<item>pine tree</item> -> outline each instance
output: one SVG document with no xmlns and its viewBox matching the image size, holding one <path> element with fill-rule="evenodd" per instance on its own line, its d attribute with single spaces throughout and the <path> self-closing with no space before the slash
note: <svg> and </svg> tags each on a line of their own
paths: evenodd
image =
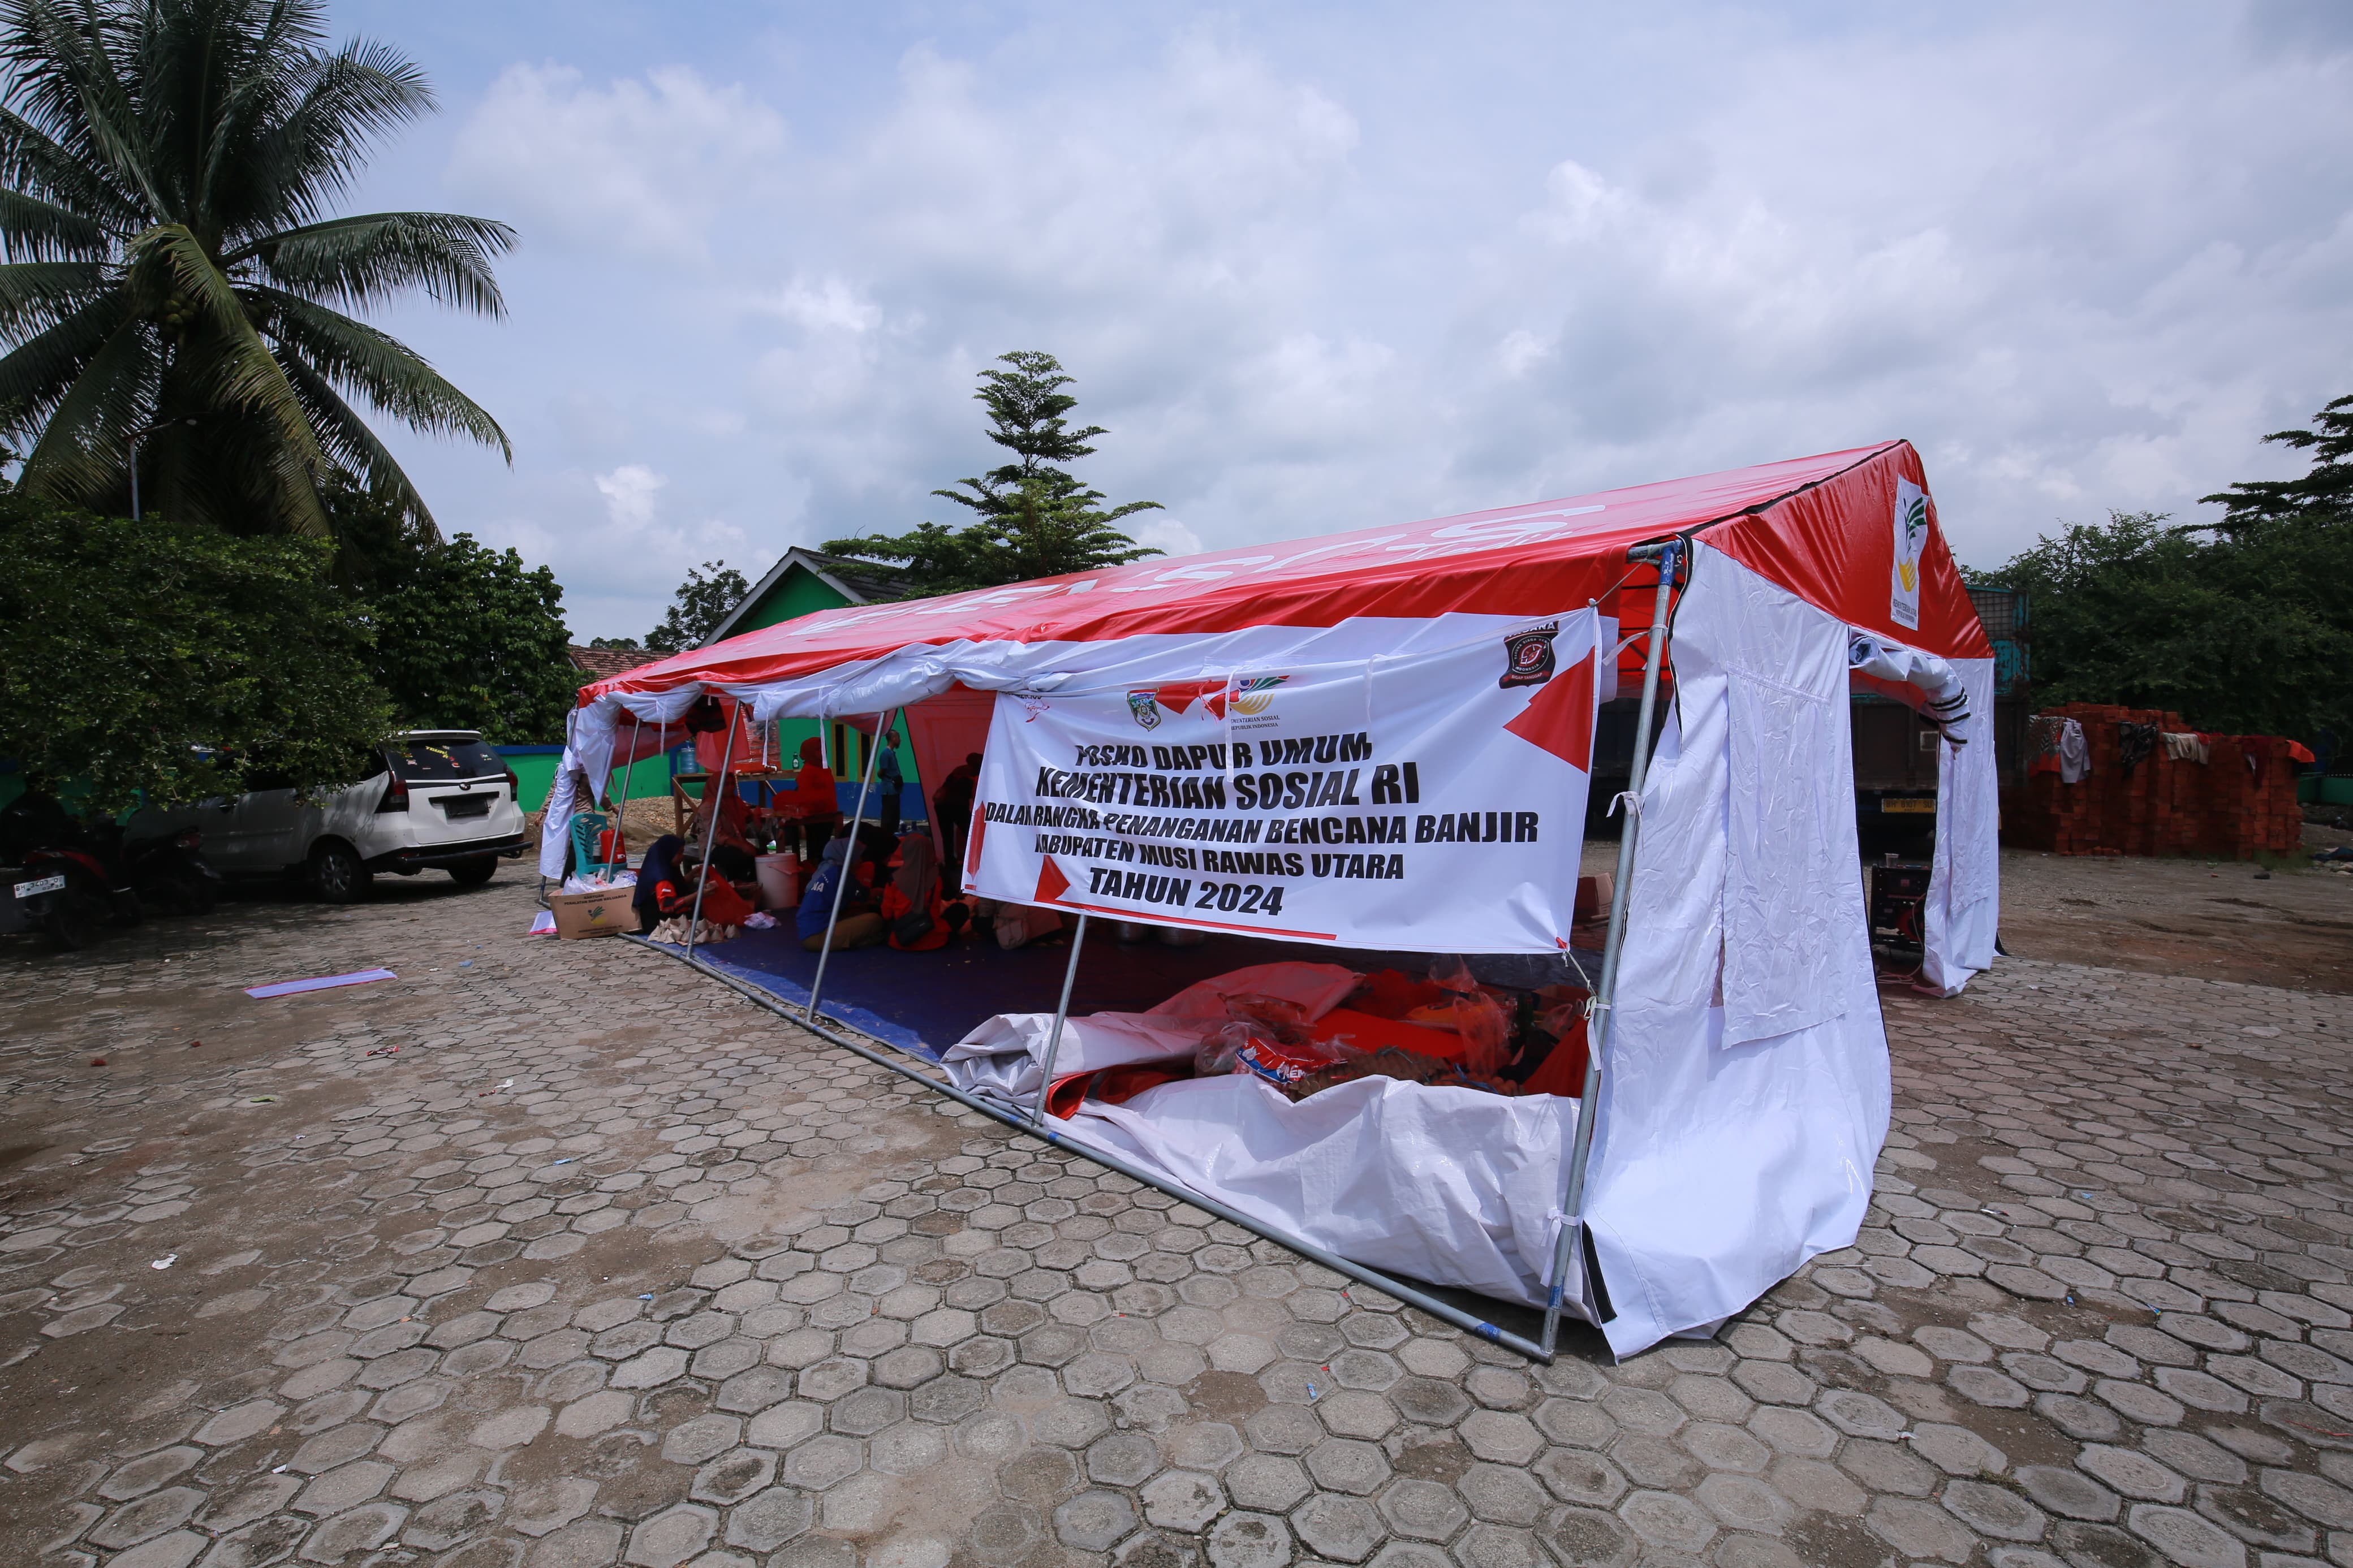
<svg viewBox="0 0 2353 1568">
<path fill-rule="evenodd" d="M 976 520 L 958 530 L 926 521 L 904 535 L 872 534 L 825 542 L 827 552 L 899 564 L 905 597 L 923 596 L 1099 569 L 1156 555 L 1114 526 L 1122 519 L 1161 504 L 1138 500 L 1106 509 L 1103 493 L 1084 485 L 1064 466 L 1093 453 L 1092 438 L 1108 433 L 1099 425 L 1071 429 L 1068 418 L 1077 400 L 1060 389 L 1073 382 L 1052 355 L 1035 351 L 1017 351 L 999 357 L 1011 370 L 986 369 L 975 397 L 988 409 L 989 438 L 1018 459 L 932 493 L 976 512 Z"/>
</svg>

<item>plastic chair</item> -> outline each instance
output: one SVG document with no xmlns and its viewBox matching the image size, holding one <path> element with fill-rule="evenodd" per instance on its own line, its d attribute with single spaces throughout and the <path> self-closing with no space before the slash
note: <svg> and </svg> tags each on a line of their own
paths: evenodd
<svg viewBox="0 0 2353 1568">
<path fill-rule="evenodd" d="M 586 811 L 575 814 L 567 826 L 575 875 L 597 876 L 626 868 L 626 852 L 617 832 L 611 831 L 610 822 L 602 812 Z M 607 852 L 620 858 L 606 859 Z"/>
</svg>

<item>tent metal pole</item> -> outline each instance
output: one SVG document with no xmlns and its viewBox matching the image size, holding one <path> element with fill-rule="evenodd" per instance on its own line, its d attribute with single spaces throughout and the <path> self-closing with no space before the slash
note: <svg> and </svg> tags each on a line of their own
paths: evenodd
<svg viewBox="0 0 2353 1568">
<path fill-rule="evenodd" d="M 1631 549 L 1629 559 L 1655 558 L 1659 575 L 1625 801 L 1626 805 L 1600 977 L 1588 1008 L 1588 1060 L 1581 1090 L 1572 1151 L 1565 1167 L 1560 1231 L 1556 1240 L 1541 1343 L 1548 1358 L 1556 1343 L 1563 1305 L 1569 1249 L 1582 1231 L 1582 1209 L 1588 1165 L 1598 1113 L 1598 1095 L 1603 1058 L 1613 1035 L 1614 998 L 1622 950 L 1630 879 L 1640 836 L 1640 799 L 1645 778 L 1670 604 L 1683 541 Z"/>
<path fill-rule="evenodd" d="M 1030 1118 L 1034 1124 L 1042 1127 L 1046 1114 L 1046 1102 L 1052 1082 L 1052 1073 L 1064 1031 L 1089 917 L 1082 910 L 1079 915 L 1057 1010 L 1041 1067 L 1041 1083 Z"/>
<path fill-rule="evenodd" d="M 687 934 L 686 952 L 689 957 L 692 955 L 720 820 L 721 802 L 717 790 L 726 787 L 733 753 L 732 747 L 736 726 L 730 718 L 716 786 L 706 781 L 705 800 L 711 805 L 712 820 L 705 835 L 695 895 Z"/>
<path fill-rule="evenodd" d="M 627 860 L 626 839 L 626 808 L 629 798 L 630 782 L 633 773 L 636 748 L 638 742 L 641 723 L 633 712 L 630 755 L 625 766 L 621 798 L 616 810 L 618 830 L 615 843 L 622 847 L 621 864 L 626 868 Z"/>
<path fill-rule="evenodd" d="M 751 1002 L 876 1065 L 888 1069 L 1015 1131 L 1040 1139 L 1282 1246 L 1344 1277 L 1379 1290 L 1417 1310 L 1533 1360 L 1551 1362 L 1552 1352 L 1524 1336 L 1513 1333 L 1410 1285 L 1356 1263 L 1108 1152 L 1030 1122 L 1022 1116 L 959 1089 L 815 1021 L 805 1022 L 779 999 L 710 964 L 638 937 L 624 939 L 683 963 L 729 987 Z"/>
<path fill-rule="evenodd" d="M 862 821 L 880 751 L 879 746 L 869 749 L 856 812 L 849 826 L 849 843 L 837 880 L 832 906 L 819 952 L 819 963 L 812 982 L 807 1016 L 813 1024 L 829 956 L 834 930 L 839 920 L 849 879 L 854 875 L 860 842 L 858 836 Z M 897 709 L 890 711 L 895 721 Z"/>
</svg>

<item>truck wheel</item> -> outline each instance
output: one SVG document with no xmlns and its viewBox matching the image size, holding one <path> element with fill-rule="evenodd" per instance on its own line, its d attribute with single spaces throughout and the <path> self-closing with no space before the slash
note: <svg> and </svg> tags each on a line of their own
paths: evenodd
<svg viewBox="0 0 2353 1568">
<path fill-rule="evenodd" d="M 314 896 L 322 901 L 334 904 L 350 904 L 365 897 L 372 878 L 350 846 L 330 840 L 317 847 L 308 863 L 308 882 Z"/>
<path fill-rule="evenodd" d="M 496 856 L 483 856 L 454 864 L 448 868 L 453 879 L 461 887 L 477 887 L 488 882 L 495 874 L 499 867 Z"/>
</svg>

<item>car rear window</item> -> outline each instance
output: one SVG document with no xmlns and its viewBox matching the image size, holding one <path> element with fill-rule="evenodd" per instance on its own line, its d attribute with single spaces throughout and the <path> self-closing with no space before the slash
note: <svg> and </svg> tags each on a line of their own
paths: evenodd
<svg viewBox="0 0 2353 1568">
<path fill-rule="evenodd" d="M 386 749 L 396 774 L 406 782 L 445 782 L 496 776 L 504 771 L 504 765 L 492 746 L 481 741 L 435 741 L 420 739 L 388 742 Z"/>
</svg>

